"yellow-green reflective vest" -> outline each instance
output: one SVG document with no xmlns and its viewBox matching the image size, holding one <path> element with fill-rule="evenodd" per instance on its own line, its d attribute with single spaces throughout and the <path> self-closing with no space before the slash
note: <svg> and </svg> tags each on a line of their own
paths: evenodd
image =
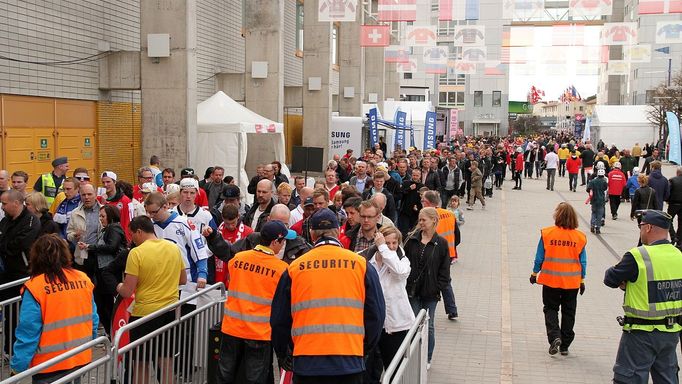
<svg viewBox="0 0 682 384">
<path fill-rule="evenodd" d="M 42 191 L 40 191 L 45 197 L 48 207 L 50 207 L 58 193 L 63 190 L 62 185 L 61 184 L 59 190 L 56 186 L 53 177 L 51 173 L 41 175 L 42 183 Z"/>
<path fill-rule="evenodd" d="M 671 244 L 659 244 L 661 245 L 636 247 L 630 250 L 638 266 L 638 278 L 634 283 L 627 281 L 623 309 L 627 317 L 655 320 L 682 315 L 682 253 Z M 624 331 L 634 330 L 651 331 L 656 330 L 664 332 L 681 332 L 682 326 L 676 323 L 670 329 L 663 325 L 651 325 L 625 324 Z"/>
</svg>

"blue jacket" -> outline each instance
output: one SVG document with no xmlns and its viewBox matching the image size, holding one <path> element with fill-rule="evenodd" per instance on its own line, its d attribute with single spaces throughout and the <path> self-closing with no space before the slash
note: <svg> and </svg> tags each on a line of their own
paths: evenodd
<svg viewBox="0 0 682 384">
<path fill-rule="evenodd" d="M 635 192 L 639 187 L 639 183 L 637 179 L 639 175 L 633 175 L 628 178 L 628 179 L 626 183 L 626 187 L 630 196 L 633 196 Z"/>
<path fill-rule="evenodd" d="M 29 291 L 25 288 L 22 298 L 19 315 L 19 322 L 16 331 L 16 339 L 13 350 L 13 355 L 10 363 L 10 367 L 17 372 L 21 372 L 27 370 L 38 348 L 40 337 L 42 333 L 42 314 L 40 306 L 36 300 Z M 99 320 L 95 303 L 93 297 L 92 308 L 93 340 L 97 337 L 97 332 Z"/>
<path fill-rule="evenodd" d="M 669 183 L 667 179 L 662 174 L 660 170 L 653 170 L 649 176 L 649 180 L 648 185 L 653 188 L 656 194 L 657 202 L 658 205 L 656 209 L 661 210 L 663 209 L 663 203 L 668 200 L 670 189 Z"/>
<path fill-rule="evenodd" d="M 291 337 L 291 330 L 293 321 L 291 313 L 291 286 L 292 282 L 286 270 L 281 277 L 272 302 L 270 323 L 272 328 L 272 346 L 279 358 L 284 358 L 293 352 L 293 341 Z M 364 350 L 366 355 L 376 347 L 382 330 L 385 317 L 385 303 L 378 275 L 375 269 L 371 264 L 367 263 L 365 279 L 364 325 L 365 329 Z M 298 356 L 293 358 L 294 373 L 303 376 L 334 376 L 351 374 L 365 371 L 364 357 L 331 355 L 329 356 Z M 327 244 L 332 243 L 341 246 L 336 239 L 320 239 L 315 246 L 318 246 L 322 240 Z"/>
</svg>

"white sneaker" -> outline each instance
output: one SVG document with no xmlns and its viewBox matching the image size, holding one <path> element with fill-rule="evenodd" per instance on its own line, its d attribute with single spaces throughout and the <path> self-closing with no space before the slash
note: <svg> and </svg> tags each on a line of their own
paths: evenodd
<svg viewBox="0 0 682 384">
<path fill-rule="evenodd" d="M 431 366 L 431 363 L 427 363 L 427 367 L 426 365 L 427 370 L 430 370 Z"/>
</svg>

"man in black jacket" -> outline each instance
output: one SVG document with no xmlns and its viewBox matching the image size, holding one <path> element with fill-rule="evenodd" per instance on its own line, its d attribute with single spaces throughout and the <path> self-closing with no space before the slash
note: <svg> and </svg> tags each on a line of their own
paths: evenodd
<svg viewBox="0 0 682 384">
<path fill-rule="evenodd" d="M 431 190 L 440 190 L 440 179 L 438 175 L 437 170 L 433 171 L 431 168 L 431 163 L 430 158 L 423 158 L 421 163 L 422 175 L 422 182 L 425 186 Z"/>
<path fill-rule="evenodd" d="M 29 251 L 33 243 L 38 236 L 41 228 L 40 221 L 37 217 L 29 212 L 24 205 L 24 196 L 22 192 L 11 189 L 2 194 L 0 199 L 5 216 L 0 222 L 0 255 L 4 269 L 0 274 L 0 284 L 11 282 L 28 276 L 28 265 Z M 18 311 L 11 311 L 5 315 L 4 324 L 4 352 L 8 353 L 14 339 L 14 334 L 17 321 Z M 20 296 L 21 283 L 17 285 L 0 291 L 0 301 Z"/>
<path fill-rule="evenodd" d="M 594 165 L 595 153 L 593 152 L 591 144 L 585 144 L 585 150 L 581 151 L 580 156 L 582 164 L 580 171 L 581 175 L 581 186 L 586 185 L 586 181 L 585 168 L 592 168 Z"/>
<path fill-rule="evenodd" d="M 667 212 L 673 218 L 677 215 L 677 230 L 673 229 L 672 220 L 669 230 L 672 243 L 680 245 L 682 242 L 682 167 L 678 167 L 676 171 L 676 176 L 669 179 L 670 191 Z"/>
<path fill-rule="evenodd" d="M 380 192 L 384 194 L 386 198 L 386 205 L 381 213 L 387 217 L 394 222 L 397 221 L 397 211 L 396 206 L 393 195 L 384 187 L 385 182 L 387 175 L 384 171 L 376 171 L 373 176 L 373 184 L 372 188 L 366 189 L 362 194 L 363 200 L 370 200 L 375 193 Z"/>
<path fill-rule="evenodd" d="M 265 179 L 258 182 L 256 192 L 256 202 L 244 216 L 241 221 L 246 225 L 252 227 L 257 233 L 261 229 L 275 203 L 274 199 L 272 197 L 272 181 Z"/>
<path fill-rule="evenodd" d="M 456 159 L 453 155 L 448 158 L 448 164 L 442 168 L 440 173 L 441 179 L 440 181 L 442 189 L 441 194 L 441 208 L 445 208 L 453 195 L 456 194 L 459 189 L 462 178 L 462 171 L 458 168 Z"/>
</svg>

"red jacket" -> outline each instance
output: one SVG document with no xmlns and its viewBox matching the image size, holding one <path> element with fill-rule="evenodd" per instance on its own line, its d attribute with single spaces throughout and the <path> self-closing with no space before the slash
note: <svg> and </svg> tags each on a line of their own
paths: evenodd
<svg viewBox="0 0 682 384">
<path fill-rule="evenodd" d="M 608 177 L 608 195 L 621 195 L 625 186 L 627 182 L 627 178 L 626 177 L 621 170 L 616 168 L 609 172 Z"/>
<path fill-rule="evenodd" d="M 515 171 L 521 171 L 521 173 L 524 169 L 524 158 L 523 153 L 518 153 L 516 156 L 515 167 Z"/>
<path fill-rule="evenodd" d="M 566 162 L 566 169 L 569 174 L 578 174 L 582 163 L 581 159 L 578 157 L 573 158 L 573 156 L 569 156 Z"/>
</svg>

